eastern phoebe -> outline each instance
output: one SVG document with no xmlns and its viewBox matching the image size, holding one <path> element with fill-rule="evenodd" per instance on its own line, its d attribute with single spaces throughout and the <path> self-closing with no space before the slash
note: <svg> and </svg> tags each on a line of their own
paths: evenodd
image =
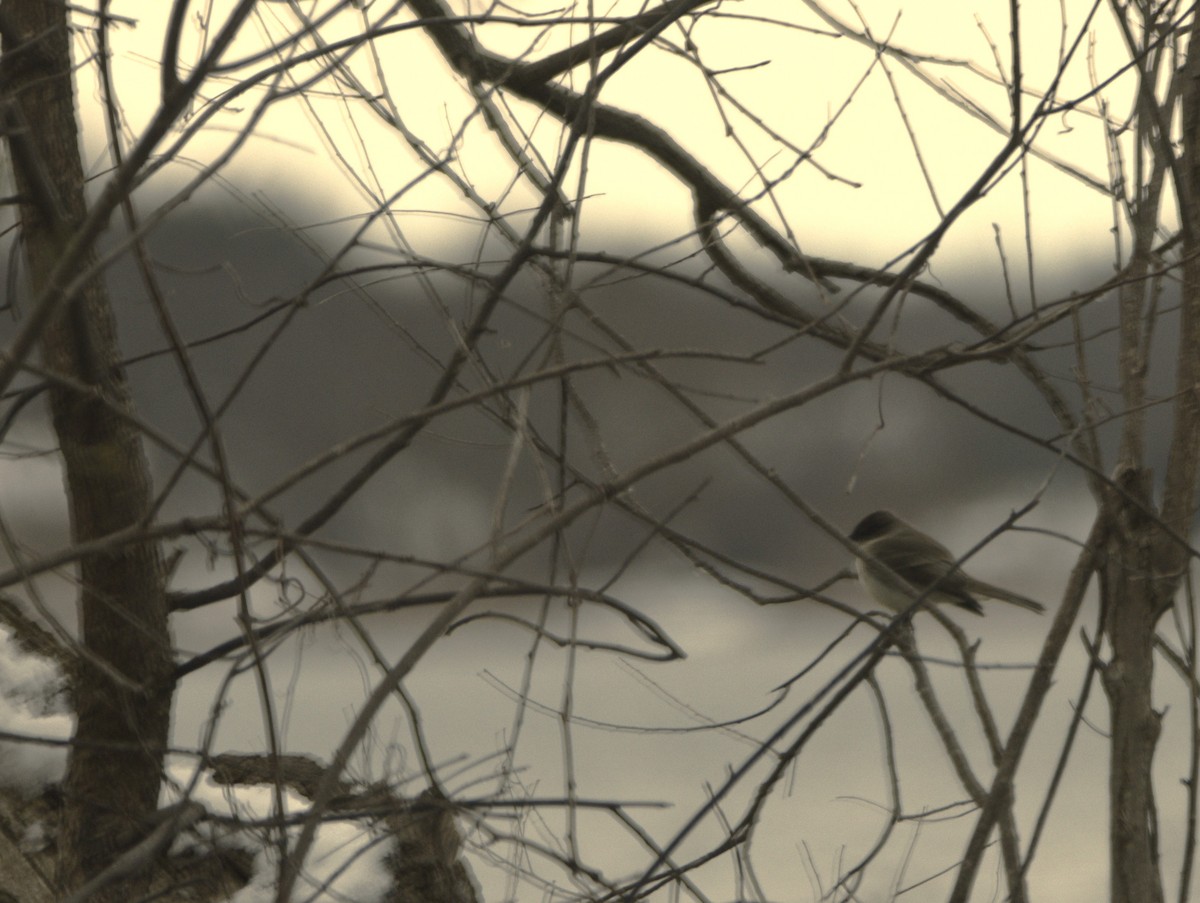
<svg viewBox="0 0 1200 903">
<path fill-rule="evenodd" d="M 1044 606 L 1032 600 L 976 579 L 963 572 L 948 549 L 930 537 L 903 522 L 889 511 L 882 510 L 866 515 L 848 536 L 876 561 L 856 557 L 856 567 L 861 583 L 876 601 L 890 610 L 898 612 L 907 610 L 919 596 L 932 586 L 937 585 L 925 598 L 925 602 L 952 603 L 982 616 L 983 611 L 976 596 L 1002 600 L 1035 612 L 1044 612 Z M 897 577 L 909 585 L 904 587 Z"/>
</svg>

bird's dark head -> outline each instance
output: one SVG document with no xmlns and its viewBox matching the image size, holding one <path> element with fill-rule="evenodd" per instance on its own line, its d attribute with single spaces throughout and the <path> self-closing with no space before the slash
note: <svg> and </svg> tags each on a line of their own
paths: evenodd
<svg viewBox="0 0 1200 903">
<path fill-rule="evenodd" d="M 884 510 L 879 510 L 869 514 L 860 521 L 849 535 L 850 539 L 860 544 L 876 538 L 893 529 L 900 522 L 891 512 Z"/>
</svg>

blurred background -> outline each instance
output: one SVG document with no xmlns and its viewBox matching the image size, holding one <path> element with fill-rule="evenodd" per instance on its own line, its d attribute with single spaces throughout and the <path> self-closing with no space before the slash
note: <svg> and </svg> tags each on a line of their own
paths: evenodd
<svg viewBox="0 0 1200 903">
<path fill-rule="evenodd" d="M 380 444 L 341 447 L 420 411 L 505 262 L 542 199 L 527 172 L 553 170 L 566 130 L 519 99 L 487 97 L 452 73 L 424 33 L 413 28 L 352 56 L 318 91 L 260 108 L 304 70 L 265 80 L 206 121 L 201 106 L 181 122 L 135 195 L 153 265 L 218 422 L 236 485 L 250 499 L 269 492 L 274 526 L 255 520 L 253 550 L 262 556 L 324 504 Z M 875 635 L 850 614 L 870 609 L 845 548 L 727 445 L 718 442 L 634 484 L 625 505 L 597 506 L 504 571 L 511 579 L 606 594 L 654 623 L 687 657 L 670 661 L 615 607 L 536 594 L 478 600 L 406 680 L 439 772 L 454 795 L 619 801 L 663 845 Z M 361 622 L 386 656 L 395 661 L 436 613 L 436 600 L 488 566 L 495 536 L 530 528 L 557 501 L 688 445 L 709 430 L 681 398 L 720 424 L 835 373 L 846 354 L 750 302 L 700 253 L 689 192 L 659 164 L 626 144 L 594 140 L 567 167 L 562 190 L 572 208 L 534 241 L 548 253 L 510 282 L 452 398 L 575 362 L 579 371 L 440 414 L 331 518 L 249 594 L 255 615 L 268 624 L 341 600 L 396 605 Z M 600 100 L 654 122 L 808 255 L 897 270 L 999 152 L 1009 112 L 1000 68 L 1010 65 L 1008 3 L 774 3 L 745 0 L 671 31 L 607 81 Z M 1011 364 L 978 359 L 936 375 L 957 401 L 897 372 L 846 383 L 761 421 L 736 437 L 781 485 L 845 533 L 869 511 L 887 507 L 964 555 L 1025 506 L 1030 510 L 970 557 L 971 573 L 1045 602 L 1045 618 L 993 602 L 984 617 L 951 613 L 972 641 L 1003 737 L 1095 509 L 1046 401 Z M 944 900 L 973 813 L 899 659 L 878 666 L 879 698 L 863 685 L 830 718 L 772 793 L 750 847 L 762 900 L 819 900 L 872 847 L 890 821 L 886 737 L 893 737 L 902 815 L 854 899 Z M 996 323 L 1019 322 L 1113 276 L 1114 218 L 1104 133 L 1095 97 L 1043 120 L 1034 147 L 959 218 L 919 277 Z M 115 258 L 108 272 L 139 416 L 162 441 L 147 441 L 164 523 L 222 511 L 214 480 L 177 462 L 203 431 L 126 247 L 128 230 L 115 220 L 103 243 Z M 335 621 L 294 631 L 270 648 L 269 671 L 285 748 L 328 758 L 380 674 L 351 630 Z M 1036 899 L 1095 901 L 1107 887 L 1105 710 L 1093 702 L 1028 876 Z M 10 423 L 0 462 L 0 509 L 25 548 L 42 554 L 69 545 L 62 485 L 46 411 L 33 403 Z M 1023 8 L 1021 37 L 1028 108 L 1055 79 L 1064 44 L 1081 41 L 1057 83 L 1059 99 L 1081 96 L 1120 67 L 1124 48 L 1113 23 L 1082 3 Z M 1103 295 L 1034 337 L 1037 362 L 1071 405 L 1102 418 L 1115 409 L 1114 299 Z M 187 674 L 177 698 L 174 735 L 178 746 L 259 752 L 267 742 L 253 673 L 226 661 Z M 491 813 L 491 827 L 575 855 L 618 883 L 637 876 L 654 858 L 609 809 L 550 805 Z M 884 290 L 838 278 L 823 286 L 789 272 L 732 224 L 726 241 L 750 272 L 804 310 L 851 329 L 869 318 Z M 112 11 L 137 22 L 115 31 L 112 61 L 126 134 L 136 138 L 151 115 L 164 11 L 114 1 Z M 1074 645 L 1018 778 L 1017 819 L 1028 842 L 1073 710 L 1088 652 Z M 565 897 L 568 877 L 480 828 L 471 859 L 488 901 Z M 469 26 L 492 52 L 536 59 L 583 39 L 587 29 L 515 24 L 563 14 L 525 2 L 482 9 L 461 1 L 456 12 L 493 18 Z M 896 299 L 871 337 L 896 353 L 969 346 L 981 337 L 923 296 Z M 953 724 L 982 776 L 992 767 L 952 641 L 925 615 L 916 630 Z M 409 714 L 392 703 L 354 764 L 356 777 L 422 784 Z M 1187 772 L 1186 722 L 1167 720 L 1158 762 L 1164 859 L 1178 859 L 1184 808 L 1172 793 Z M 171 541 L 176 592 L 205 588 L 232 576 L 227 541 L 204 532 Z M 174 616 L 180 663 L 239 635 L 233 599 Z M 679 861 L 712 848 L 749 802 L 775 757 L 769 753 L 681 843 Z M 111 164 L 95 77 L 84 69 L 78 100 L 97 188 Z M 692 875 L 711 900 L 750 899 L 747 865 L 720 856 Z M 253 30 L 265 45 L 314 13 L 261 9 Z M 70 578 L 47 576 L 38 585 L 64 624 L 73 622 Z M 1167 287 L 1151 353 L 1171 359 L 1175 300 Z M 332 29 L 386 19 L 373 4 L 347 5 Z M 1118 76 L 1101 94 L 1117 110 L 1132 105 L 1132 84 Z M 886 39 L 907 53 L 882 56 L 838 27 Z M 557 443 L 572 468 L 560 475 L 530 437 Z M 999 870 L 978 880 L 974 900 L 996 899 L 1004 885 Z M 252 125 L 253 131 L 216 176 L 199 175 Z M 504 150 L 499 114 L 528 159 L 525 172 Z M 1161 415 L 1150 409 L 1149 443 L 1162 461 Z M 611 355 L 652 354 L 657 377 Z M 545 633 L 574 644 L 532 638 L 544 605 Z M 633 15 L 640 5 L 615 3 L 603 15 Z M 1170 393 L 1170 371 L 1154 375 L 1160 395 Z M 542 876 L 517 882 L 513 862 Z M 1164 708 L 1187 698 L 1164 686 Z"/>
</svg>

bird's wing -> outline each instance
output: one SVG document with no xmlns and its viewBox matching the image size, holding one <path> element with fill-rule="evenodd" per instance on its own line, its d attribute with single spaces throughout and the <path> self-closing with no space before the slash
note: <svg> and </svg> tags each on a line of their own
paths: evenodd
<svg viewBox="0 0 1200 903">
<path fill-rule="evenodd" d="M 938 580 L 938 591 L 951 597 L 964 607 L 977 611 L 981 610 L 976 596 L 1001 600 L 1035 612 L 1046 611 L 1042 604 L 1021 595 L 972 577 L 956 565 L 956 560 L 950 551 L 928 536 L 913 531 L 917 535 L 908 537 L 890 537 L 888 546 L 878 558 L 915 589 L 923 590 Z"/>
<path fill-rule="evenodd" d="M 954 559 L 948 549 L 929 537 L 914 530 L 910 536 L 892 534 L 888 536 L 886 542 L 868 543 L 868 550 L 882 563 L 917 589 L 923 589 L 935 581 L 946 576 L 953 569 Z"/>
<path fill-rule="evenodd" d="M 912 529 L 912 535 L 888 535 L 886 543 L 871 544 L 869 549 L 881 563 L 907 582 L 912 589 L 922 592 L 936 582 L 938 593 L 959 605 L 980 614 L 982 609 L 967 587 L 965 575 L 955 565 L 955 560 L 949 550 L 925 534 Z"/>
</svg>

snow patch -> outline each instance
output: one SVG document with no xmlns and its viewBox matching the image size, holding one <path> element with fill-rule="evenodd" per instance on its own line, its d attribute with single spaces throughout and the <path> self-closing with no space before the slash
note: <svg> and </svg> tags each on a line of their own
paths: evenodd
<svg viewBox="0 0 1200 903">
<path fill-rule="evenodd" d="M 381 903 L 391 885 L 392 875 L 386 860 L 394 849 L 394 839 L 362 821 L 348 820 L 322 823 L 307 858 L 305 871 L 296 887 L 295 899 L 320 903 L 353 900 L 357 903 Z M 268 785 L 224 785 L 216 783 L 207 771 L 195 779 L 194 767 L 182 763 L 168 766 L 169 778 L 160 804 L 165 806 L 179 801 L 181 789 L 217 819 L 225 818 L 243 821 L 272 820 L 275 793 Z M 254 855 L 250 881 L 230 899 L 230 903 L 274 903 L 278 863 L 278 832 L 262 828 L 244 828 L 212 821 L 202 824 L 197 832 L 176 841 L 176 852 L 212 844 L 220 847 L 241 849 Z M 308 810 L 310 802 L 285 787 L 281 792 L 285 813 L 294 821 Z M 289 845 L 295 841 L 299 826 L 288 828 Z"/>
<path fill-rule="evenodd" d="M 62 677 L 54 663 L 21 650 L 8 628 L 0 626 L 0 731 L 27 737 L 51 740 L 67 740 L 74 731 L 74 718 L 61 709 Z M 30 796 L 37 794 L 47 785 L 61 781 L 66 769 L 67 747 L 0 736 L 0 786 Z"/>
</svg>

